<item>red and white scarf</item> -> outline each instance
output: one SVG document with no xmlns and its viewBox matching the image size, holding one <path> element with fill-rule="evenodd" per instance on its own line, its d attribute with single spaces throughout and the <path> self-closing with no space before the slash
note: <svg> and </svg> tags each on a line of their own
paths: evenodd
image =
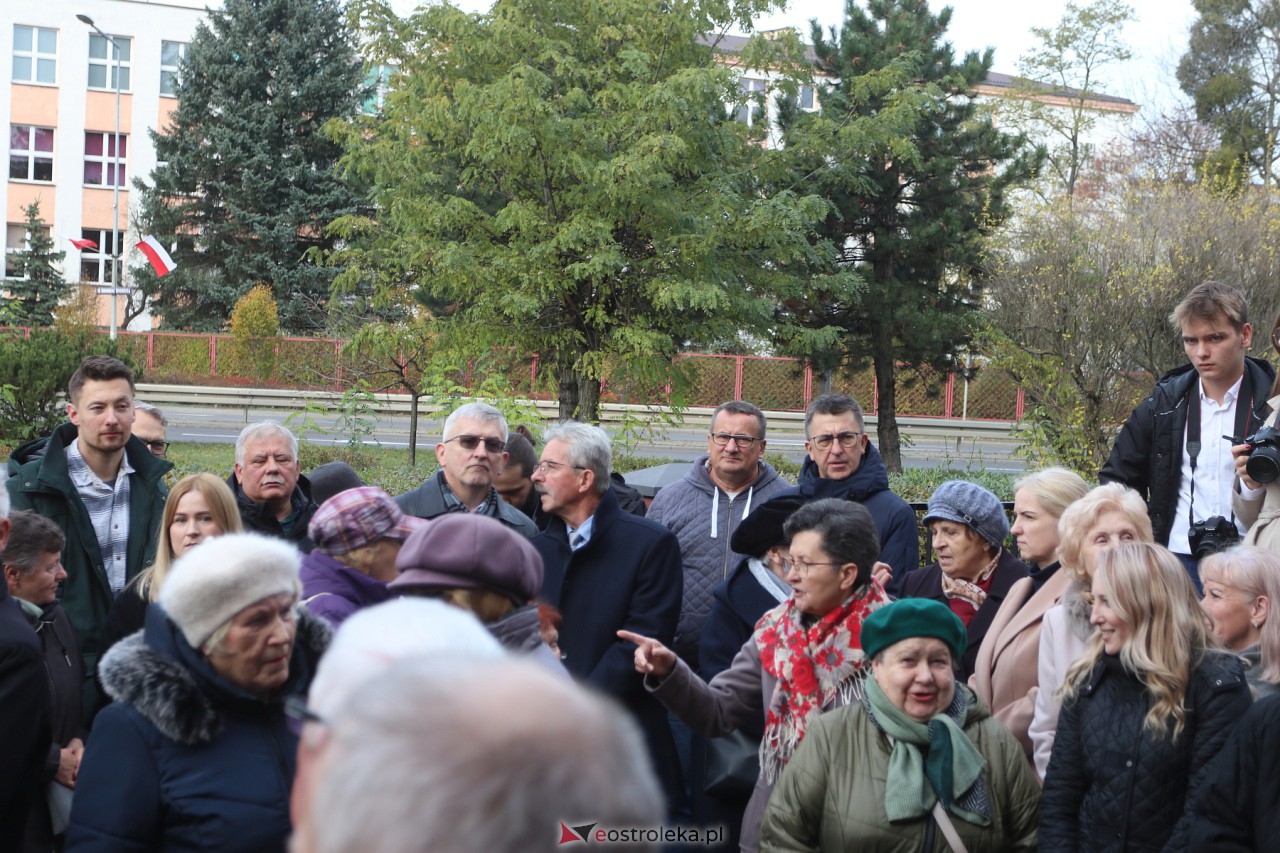
<svg viewBox="0 0 1280 853">
<path fill-rule="evenodd" d="M 841 706 L 861 698 L 863 684 L 870 670 L 870 663 L 860 645 L 861 624 L 868 615 L 888 602 L 883 589 L 873 581 L 862 594 L 853 596 L 812 624 L 805 627 L 802 615 L 791 598 L 765 614 L 757 623 L 753 637 L 760 651 L 763 670 L 777 679 L 777 685 L 766 713 L 764 736 L 760 748 L 761 767 L 767 781 L 774 782 L 802 739 L 809 718 L 837 700 Z"/>
</svg>

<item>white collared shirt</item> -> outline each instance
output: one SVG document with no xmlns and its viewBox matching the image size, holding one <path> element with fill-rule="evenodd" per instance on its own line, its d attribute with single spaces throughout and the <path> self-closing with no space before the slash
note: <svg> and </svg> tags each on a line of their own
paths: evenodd
<svg viewBox="0 0 1280 853">
<path fill-rule="evenodd" d="M 1189 531 L 1189 512 L 1194 514 L 1194 521 L 1199 522 L 1215 516 L 1232 518 L 1232 495 L 1235 485 L 1235 468 L 1231 450 L 1232 443 L 1221 437 L 1233 435 L 1235 431 L 1236 408 L 1243 381 L 1243 373 L 1226 394 L 1221 405 L 1204 393 L 1202 382 L 1197 380 L 1197 395 L 1189 404 L 1199 403 L 1201 415 L 1200 441 L 1201 445 L 1194 476 L 1195 480 L 1194 507 L 1191 492 L 1192 473 L 1190 459 L 1186 451 L 1186 434 L 1184 430 L 1178 498 L 1168 544 L 1169 550 L 1181 554 L 1190 554 Z M 1235 518 L 1235 524 L 1242 535 L 1246 531 L 1240 520 Z"/>
</svg>

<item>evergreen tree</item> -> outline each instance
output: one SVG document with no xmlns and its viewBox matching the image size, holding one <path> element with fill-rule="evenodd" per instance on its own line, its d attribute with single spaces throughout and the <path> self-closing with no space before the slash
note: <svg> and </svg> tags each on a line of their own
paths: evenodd
<svg viewBox="0 0 1280 853">
<path fill-rule="evenodd" d="M 10 256 L 8 264 L 17 277 L 5 280 L 4 287 L 10 295 L 5 308 L 5 320 L 9 325 L 43 327 L 53 325 L 53 312 L 66 296 L 70 286 L 60 271 L 60 265 L 65 256 L 65 251 L 54 251 L 55 244 L 40 214 L 38 200 L 23 208 L 25 218 L 26 246 Z"/>
<path fill-rule="evenodd" d="M 148 185 L 139 180 L 141 225 L 165 243 L 177 241 L 178 269 L 162 279 L 143 271 L 135 280 L 153 296 L 153 306 L 169 327 L 205 330 L 222 328 L 238 298 L 257 282 L 268 283 L 279 305 L 282 326 L 289 332 L 305 332 L 321 327 L 333 270 L 314 262 L 308 251 L 331 245 L 324 234 L 331 220 L 354 209 L 353 196 L 334 173 L 339 146 L 320 130 L 329 119 L 351 117 L 360 105 L 362 70 L 338 0 L 228 0 L 197 27 L 175 89 L 179 103 L 166 132 L 153 134 L 159 164 Z"/>
<path fill-rule="evenodd" d="M 1024 140 L 997 130 L 972 93 L 989 72 L 993 52 L 969 53 L 958 62 L 944 38 L 951 9 L 932 14 L 924 0 L 868 0 L 865 9 L 849 1 L 842 29 L 826 36 L 815 22 L 813 29 L 817 69 L 836 84 L 823 87 L 818 116 L 784 109 L 785 138 L 801 190 L 821 194 L 832 206 L 821 230 L 836 270 L 846 273 L 816 284 L 805 303 L 788 309 L 814 327 L 840 329 L 839 339 L 826 351 L 797 347 L 820 367 L 860 366 L 870 359 L 876 376 L 879 447 L 891 471 L 902 469 L 896 407 L 900 363 L 948 368 L 972 332 L 980 294 L 979 269 L 986 237 L 1007 214 L 1006 190 L 1032 175 L 1040 152 L 1026 150 Z M 838 149 L 834 156 L 815 143 L 853 116 L 877 116 L 901 91 L 878 91 L 865 86 L 867 72 L 907 66 L 898 89 L 910 89 L 921 99 L 903 136 L 865 156 Z"/>
</svg>

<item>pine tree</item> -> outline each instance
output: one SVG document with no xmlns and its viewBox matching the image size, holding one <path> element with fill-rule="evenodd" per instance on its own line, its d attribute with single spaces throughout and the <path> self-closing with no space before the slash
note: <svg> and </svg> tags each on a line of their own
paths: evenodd
<svg viewBox="0 0 1280 853">
<path fill-rule="evenodd" d="M 793 153 L 799 191 L 820 193 L 833 207 L 821 229 L 838 274 L 812 288 L 807 305 L 793 310 L 812 326 L 840 329 L 839 341 L 825 351 L 807 352 L 821 368 L 873 363 L 876 380 L 879 447 L 890 470 L 900 470 L 900 443 L 896 417 L 897 364 L 948 367 L 971 333 L 980 295 L 979 269 L 986 236 L 1007 216 L 1006 190 L 1031 176 L 1039 153 L 1026 149 L 1022 137 L 1000 132 L 973 97 L 974 87 L 988 76 L 993 52 L 967 54 L 958 62 L 944 36 L 950 17 L 949 7 L 934 15 L 923 0 L 867 0 L 865 9 L 850 1 L 842 29 L 828 38 L 816 24 L 812 32 L 818 72 L 836 82 L 820 92 L 821 115 L 811 116 L 783 110 L 787 150 Z M 877 115 L 905 91 L 921 99 L 903 136 L 868 156 L 850 156 L 847 150 L 828 151 L 818 142 L 854 117 Z M 869 73 L 898 68 L 901 82 L 889 91 L 866 86 Z"/>
<path fill-rule="evenodd" d="M 27 240 L 24 248 L 10 256 L 10 264 L 17 277 L 3 282 L 10 296 L 5 307 L 6 322 L 13 325 L 39 327 L 53 325 L 53 312 L 67 294 L 70 286 L 60 271 L 60 265 L 65 256 L 65 251 L 54 251 L 55 244 L 40 214 L 38 200 L 23 208 Z"/>
<path fill-rule="evenodd" d="M 322 129 L 328 120 L 353 116 L 362 100 L 361 67 L 338 0 L 228 0 L 197 27 L 177 84 L 178 105 L 167 132 L 153 134 L 159 165 L 149 183 L 134 181 L 141 195 L 140 225 L 166 243 L 177 241 L 178 270 L 161 279 L 143 270 L 135 280 L 153 296 L 153 306 L 168 327 L 208 330 L 223 326 L 238 298 L 257 282 L 268 283 L 280 307 L 282 327 L 289 332 L 305 332 L 321 327 L 333 270 L 314 263 L 308 251 L 330 246 L 325 229 L 334 218 L 354 210 L 353 196 L 334 172 L 340 148 Z"/>
</svg>

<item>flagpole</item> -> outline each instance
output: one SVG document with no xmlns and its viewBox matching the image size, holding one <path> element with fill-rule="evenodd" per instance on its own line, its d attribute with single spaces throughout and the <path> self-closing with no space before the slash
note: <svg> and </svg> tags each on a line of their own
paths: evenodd
<svg viewBox="0 0 1280 853">
<path fill-rule="evenodd" d="M 111 44 L 115 61 L 114 69 L 115 93 L 114 167 L 113 182 L 113 212 L 112 235 L 110 340 L 116 340 L 118 323 L 117 319 L 118 297 L 121 286 L 119 227 L 120 144 L 120 109 L 121 105 L 120 50 L 116 39 L 102 31 L 88 15 L 76 14 L 77 19 L 89 26 Z"/>
</svg>

